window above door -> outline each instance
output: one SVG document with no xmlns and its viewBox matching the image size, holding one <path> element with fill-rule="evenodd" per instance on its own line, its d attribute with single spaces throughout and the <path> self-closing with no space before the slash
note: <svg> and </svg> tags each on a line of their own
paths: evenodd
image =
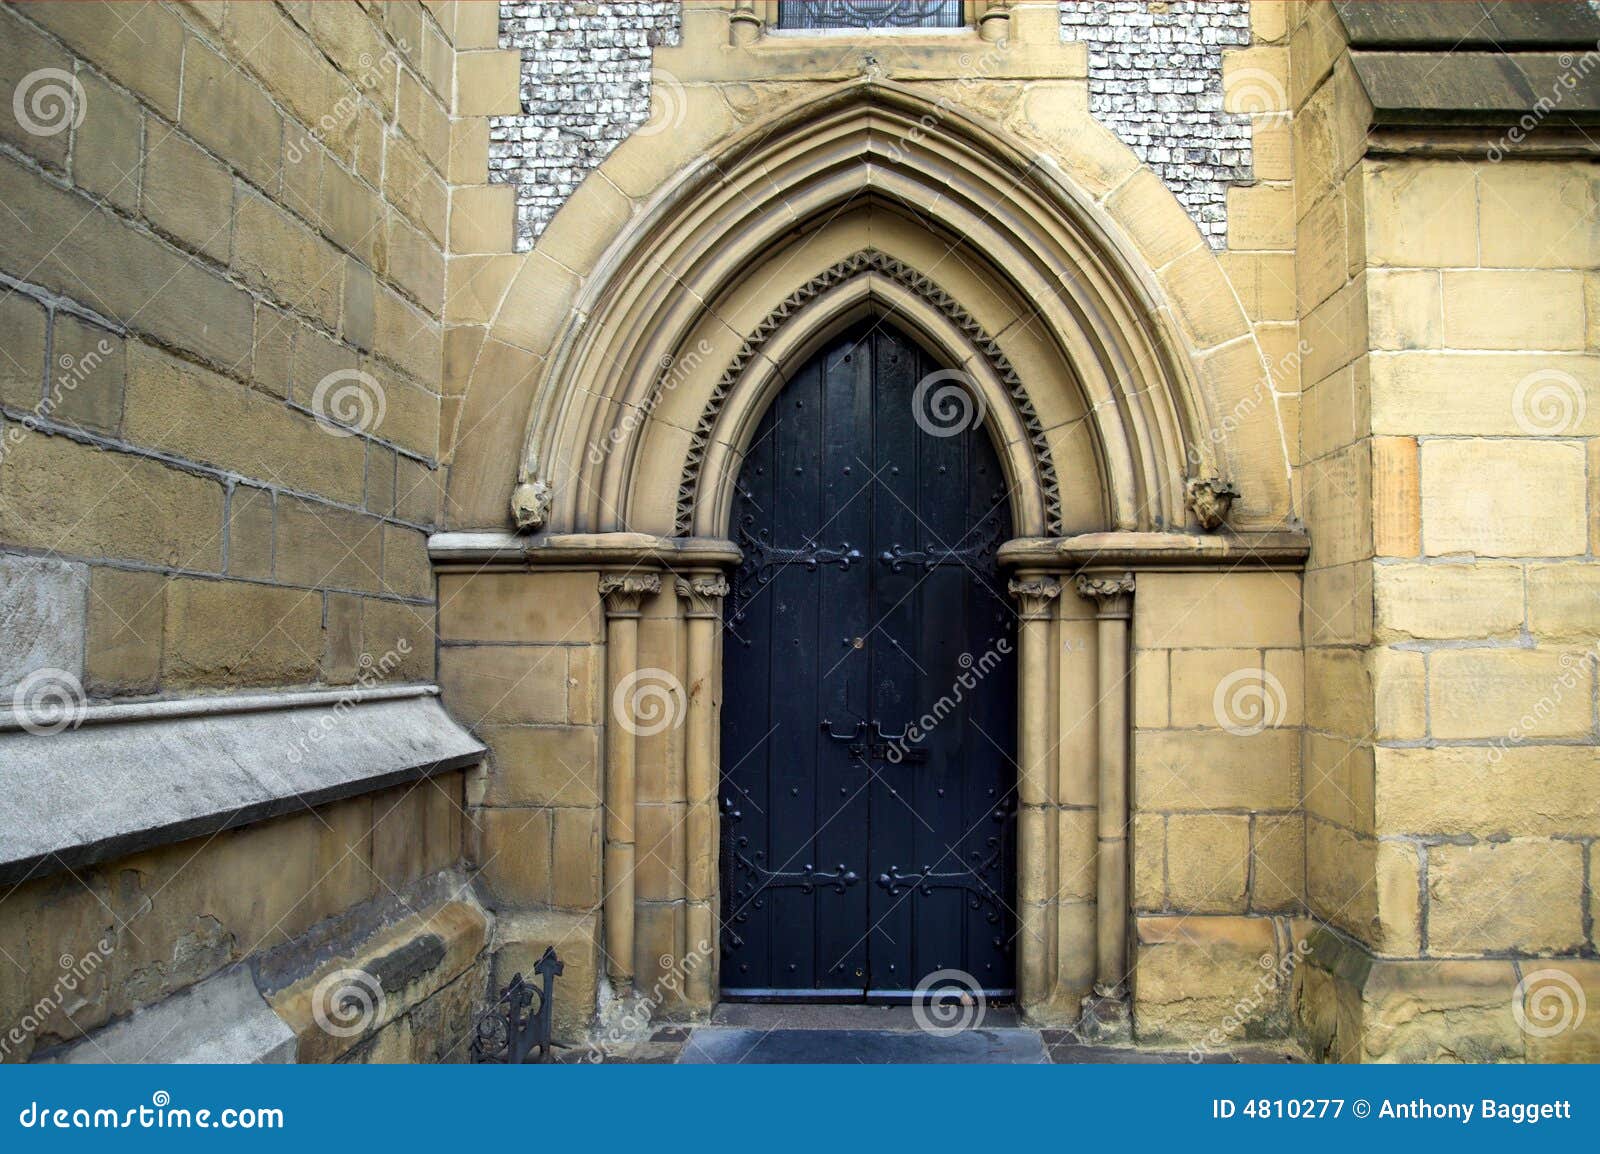
<svg viewBox="0 0 1600 1154">
<path fill-rule="evenodd" d="M 962 0 L 780 0 L 778 7 L 778 28 L 785 30 L 821 30 L 840 29 L 863 30 L 903 28 L 958 28 L 964 25 Z"/>
</svg>

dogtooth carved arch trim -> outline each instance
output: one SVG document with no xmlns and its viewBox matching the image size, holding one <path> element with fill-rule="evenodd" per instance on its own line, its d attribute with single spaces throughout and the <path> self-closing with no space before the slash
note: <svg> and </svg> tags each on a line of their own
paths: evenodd
<svg viewBox="0 0 1600 1154">
<path fill-rule="evenodd" d="M 1025 425 L 1045 499 L 1046 535 L 1060 535 L 1062 528 L 1060 484 L 1043 427 L 1021 379 L 997 343 L 959 303 L 930 278 L 889 255 L 869 248 L 842 259 L 805 283 L 768 314 L 749 336 L 713 389 L 695 429 L 679 484 L 674 536 L 690 536 L 700 487 L 700 477 L 719 415 L 749 362 L 788 319 L 825 290 L 868 270 L 876 271 L 915 291 L 953 321 L 987 359 L 1006 386 Z"/>
</svg>

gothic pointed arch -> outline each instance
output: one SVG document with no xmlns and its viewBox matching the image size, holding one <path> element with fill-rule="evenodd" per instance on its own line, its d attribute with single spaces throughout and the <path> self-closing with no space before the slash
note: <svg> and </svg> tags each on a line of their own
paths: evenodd
<svg viewBox="0 0 1600 1154">
<path fill-rule="evenodd" d="M 762 120 L 663 184 L 586 259 L 580 279 L 535 254 L 504 295 L 490 335 L 538 359 L 516 481 L 522 527 L 561 531 L 716 536 L 753 408 L 796 353 L 864 311 L 891 311 L 970 376 L 994 422 L 991 430 L 1016 488 L 1017 535 L 1052 536 L 1095 530 L 1154 530 L 1185 527 L 1187 477 L 1286 477 L 1281 435 L 1244 440 L 1225 428 L 1225 417 L 1261 378 L 1262 357 L 1232 290 L 1219 295 L 1198 320 L 1183 306 L 1175 265 L 1216 258 L 1203 246 L 1157 270 L 1139 255 L 1152 245 L 1116 226 L 1101 205 L 1075 187 L 1067 168 L 998 127 L 927 99 L 909 86 L 868 77 Z M 593 178 L 625 188 L 637 159 L 625 144 Z M 542 245 L 559 254 L 582 219 L 559 213 Z M 1224 345 L 1243 369 L 1225 376 L 1196 369 Z M 1266 519 L 1282 519 L 1287 498 L 1248 492 Z"/>
</svg>

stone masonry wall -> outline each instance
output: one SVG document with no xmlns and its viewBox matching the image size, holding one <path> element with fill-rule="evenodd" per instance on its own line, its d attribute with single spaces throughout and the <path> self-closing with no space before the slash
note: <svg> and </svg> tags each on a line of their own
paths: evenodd
<svg viewBox="0 0 1600 1154">
<path fill-rule="evenodd" d="M 1249 4 L 1243 0 L 1221 2 L 1130 0 L 1065 0 L 1060 5 L 1063 38 L 1089 44 L 1091 112 L 1161 176 L 1216 248 L 1226 243 L 1228 184 L 1252 177 L 1250 117 L 1223 111 L 1222 50 L 1251 43 Z M 501 45 L 522 51 L 522 115 L 494 117 L 491 123 L 490 180 L 517 185 L 517 242 L 527 250 L 577 186 L 650 113 L 652 48 L 678 41 L 680 5 L 659 0 L 607 3 L 501 1 Z"/>
<path fill-rule="evenodd" d="M 439 513 L 438 444 L 454 5 L 6 3 L 0 13 L 0 425 L 0 693 L 5 705 L 356 683 L 376 665 L 391 683 L 434 679 L 433 580 L 425 540 Z M 377 803 L 367 798 L 80 872 L 33 880 L 0 901 L 0 1029 L 8 1029 L 51 990 L 60 956 L 83 957 L 105 936 L 113 948 L 94 996 L 64 1007 L 3 1057 L 92 1029 L 348 908 L 460 859 L 458 774 Z"/>
</svg>

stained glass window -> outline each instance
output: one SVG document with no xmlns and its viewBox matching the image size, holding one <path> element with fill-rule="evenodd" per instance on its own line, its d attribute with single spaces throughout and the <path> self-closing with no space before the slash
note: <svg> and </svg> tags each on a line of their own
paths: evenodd
<svg viewBox="0 0 1600 1154">
<path fill-rule="evenodd" d="M 783 29 L 953 28 L 963 26 L 961 0 L 780 0 L 778 26 Z"/>
</svg>

